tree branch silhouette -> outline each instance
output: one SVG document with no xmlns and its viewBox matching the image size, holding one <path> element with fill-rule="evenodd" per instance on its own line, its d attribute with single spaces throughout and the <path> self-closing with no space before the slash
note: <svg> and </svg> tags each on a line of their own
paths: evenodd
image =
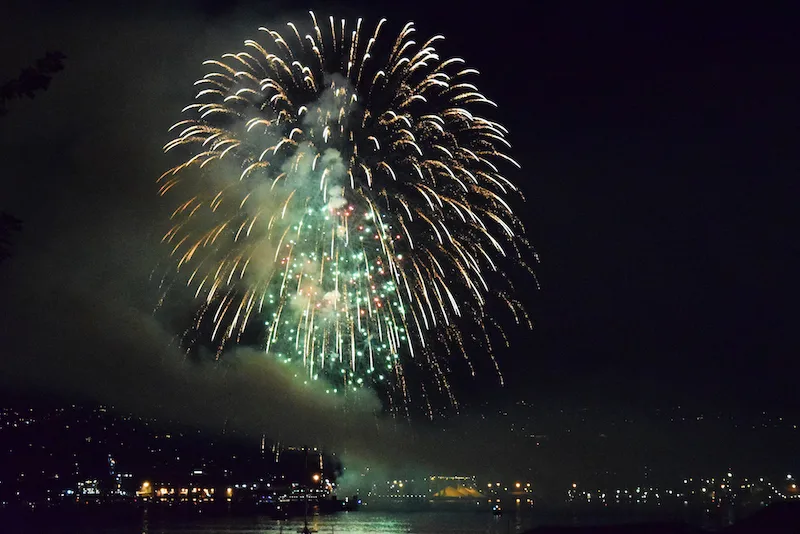
<svg viewBox="0 0 800 534">
<path fill-rule="evenodd" d="M 44 57 L 37 60 L 34 66 L 23 69 L 18 77 L 8 81 L 0 87 L 0 115 L 5 115 L 8 111 L 6 106 L 8 101 L 23 97 L 34 98 L 36 93 L 47 89 L 54 74 L 64 69 L 63 61 L 67 57 L 60 52 L 47 52 Z"/>
<path fill-rule="evenodd" d="M 33 66 L 23 69 L 18 77 L 4 83 L 0 88 L 0 117 L 8 113 L 7 103 L 14 99 L 18 99 L 23 97 L 34 98 L 36 93 L 47 89 L 54 74 L 64 69 L 63 61 L 67 58 L 62 52 L 46 52 L 44 57 L 39 58 Z M 22 221 L 3 210 L 0 214 L 0 264 L 11 255 L 12 233 L 22 231 Z"/>
<path fill-rule="evenodd" d="M 0 212 L 0 263 L 11 256 L 11 236 L 12 232 L 19 232 L 22 228 L 22 221 L 11 215 L 5 212 Z"/>
</svg>

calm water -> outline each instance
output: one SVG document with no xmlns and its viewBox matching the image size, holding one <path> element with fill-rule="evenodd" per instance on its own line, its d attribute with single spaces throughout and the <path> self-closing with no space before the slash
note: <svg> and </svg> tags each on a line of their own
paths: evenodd
<svg viewBox="0 0 800 534">
<path fill-rule="evenodd" d="M 531 527 L 513 517 L 495 517 L 490 514 L 446 512 L 384 513 L 360 511 L 355 513 L 344 513 L 316 518 L 311 524 L 322 534 L 459 534 L 504 534 L 518 532 Z M 248 534 L 265 533 L 296 533 L 303 525 L 302 520 L 280 522 L 275 520 L 228 520 L 223 522 L 161 526 L 157 525 L 149 525 L 141 532 L 148 534 L 210 534 L 215 532 Z"/>
<path fill-rule="evenodd" d="M 667 520 L 667 517 L 637 517 L 615 515 L 575 518 L 567 514 L 544 514 L 533 508 L 496 517 L 488 511 L 426 511 L 422 512 L 362 511 L 314 517 L 309 523 L 320 534 L 519 534 L 540 525 L 587 525 L 633 523 L 650 520 Z M 161 521 L 147 520 L 123 526 L 76 525 L 60 524 L 46 528 L 9 528 L 7 523 L 0 527 L 5 532 L 35 532 L 43 534 L 142 534 L 296 534 L 303 525 L 302 519 L 280 521 L 264 517 L 207 517 L 194 519 Z M 668 519 L 681 521 L 677 516 Z"/>
<path fill-rule="evenodd" d="M 341 513 L 313 518 L 308 523 L 317 529 L 319 534 L 510 534 L 522 532 L 536 525 L 533 516 L 511 514 L 495 518 L 490 512 L 410 512 L 404 513 L 359 511 L 352 513 Z M 277 533 L 294 534 L 303 527 L 303 519 L 280 521 L 264 517 L 247 517 L 239 518 L 225 517 L 180 521 L 176 520 L 165 522 L 145 521 L 141 524 L 122 527 L 81 527 L 80 532 L 91 534 L 247 534 Z M 73 533 L 75 527 L 63 526 L 43 530 L 48 533 Z"/>
</svg>

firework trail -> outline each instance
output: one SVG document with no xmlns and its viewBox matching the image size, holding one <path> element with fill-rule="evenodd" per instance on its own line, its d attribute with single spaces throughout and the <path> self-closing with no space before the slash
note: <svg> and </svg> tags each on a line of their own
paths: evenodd
<svg viewBox="0 0 800 534">
<path fill-rule="evenodd" d="M 407 23 L 394 40 L 381 40 L 382 20 L 367 34 L 360 18 L 353 29 L 332 17 L 322 26 L 311 12 L 311 33 L 304 34 L 291 22 L 283 34 L 263 27 L 264 41 L 246 40 L 244 51 L 204 62 L 212 70 L 197 82 L 196 101 L 182 110 L 189 117 L 170 128 L 177 135 L 164 149 L 181 155 L 180 163 L 159 178 L 160 195 L 178 200 L 165 236 L 180 280 L 192 289 L 200 305 L 194 328 L 207 323 L 219 357 L 228 342 L 238 342 L 248 324 L 262 329 L 264 352 L 285 362 L 301 362 L 309 380 L 325 379 L 331 392 L 377 384 L 408 400 L 409 390 L 404 369 L 411 362 L 425 370 L 439 390 L 452 397 L 447 379 L 452 346 L 472 369 L 466 353 L 461 326 L 472 321 L 493 361 L 486 323 L 500 327 L 485 314 L 487 299 L 501 299 L 516 321 L 530 324 L 507 278 L 499 270 L 503 256 L 521 262 L 520 245 L 526 246 L 521 223 L 514 215 L 506 198 L 520 193 L 502 171 L 520 167 L 508 154 L 507 129 L 481 114 L 496 106 L 472 84 L 478 72 L 465 66 L 462 58 L 441 59 L 433 46 L 442 36 L 416 43 L 413 23 Z"/>
</svg>

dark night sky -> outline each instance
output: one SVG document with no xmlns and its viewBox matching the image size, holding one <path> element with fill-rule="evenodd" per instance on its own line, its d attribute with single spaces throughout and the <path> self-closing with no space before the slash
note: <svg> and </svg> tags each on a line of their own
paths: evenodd
<svg viewBox="0 0 800 534">
<path fill-rule="evenodd" d="M 793 216 L 800 168 L 800 118 L 797 13 L 760 6 L 741 10 L 719 1 L 700 7 L 681 3 L 559 1 L 483 3 L 481 9 L 412 0 L 381 11 L 376 2 L 312 3 L 318 14 L 386 16 L 395 24 L 414 19 L 422 34 L 444 33 L 446 53 L 462 56 L 482 73 L 479 89 L 499 104 L 498 117 L 510 130 L 527 204 L 518 205 L 542 262 L 536 268 L 543 289 L 524 295 L 536 323 L 533 333 L 512 333 L 512 351 L 500 354 L 510 385 L 503 391 L 478 381 L 484 396 L 507 402 L 523 398 L 546 405 L 562 402 L 590 403 L 614 408 L 683 404 L 798 413 L 800 406 L 793 381 L 800 375 L 796 342 L 798 242 Z M 164 166 L 158 148 L 198 72 L 199 60 L 237 44 L 270 18 L 305 12 L 292 2 L 178 2 L 162 14 L 153 2 L 133 11 L 108 12 L 89 7 L 65 9 L 48 2 L 42 20 L 30 15 L 36 8 L 19 8 L 10 20 L 19 22 L 4 30 L 1 72 L 6 79 L 50 47 L 67 53 L 66 71 L 56 77 L 50 90 L 32 102 L 12 103 L 0 129 L 11 172 L 5 174 L 0 206 L 27 221 L 17 256 L 7 263 L 1 283 L 23 288 L 27 276 L 41 276 L 48 269 L 30 270 L 29 266 L 63 252 L 65 258 L 53 260 L 60 279 L 82 294 L 101 286 L 114 302 L 140 298 L 140 274 L 115 279 L 116 269 L 126 270 L 132 258 L 148 257 L 149 217 L 157 213 L 152 177 Z M 16 370 L 46 342 L 27 343 L 19 328 L 46 339 L 52 323 L 35 313 L 22 312 L 11 337 Z M 65 275 L 84 259 L 82 247 L 100 261 L 91 277 Z M 21 371 L 21 384 L 50 388 L 52 381 Z M 54 194 L 42 203 L 30 199 L 52 186 Z M 141 239 L 129 247 L 119 243 L 133 232 Z M 106 131 L 119 115 L 126 122 L 114 132 Z M 46 133 L 27 123 L 46 119 Z M 79 339 L 92 344 L 92 328 Z M 40 299 L 62 297 L 53 289 Z M 90 240 L 77 239 L 89 227 Z M 100 139 L 100 152 L 89 147 Z"/>
<path fill-rule="evenodd" d="M 535 114 L 546 127 L 537 130 L 538 151 L 536 199 L 544 225 L 537 226 L 534 238 L 543 254 L 542 279 L 552 281 L 544 298 L 542 335 L 546 346 L 560 345 L 566 361 L 575 353 L 575 367 L 622 383 L 629 381 L 640 391 L 652 387 L 660 394 L 676 393 L 688 401 L 701 388 L 709 398 L 719 395 L 739 406 L 751 401 L 743 386 L 788 402 L 794 399 L 790 378 L 798 369 L 790 325 L 795 321 L 793 280 L 798 248 L 789 216 L 796 186 L 798 129 L 797 72 L 792 63 L 787 14 L 736 13 L 714 10 L 633 11 L 613 9 L 590 16 L 557 36 L 576 39 L 552 69 L 557 81 L 534 97 L 542 111 Z"/>
<path fill-rule="evenodd" d="M 741 406 L 770 397 L 787 404 L 796 401 L 791 377 L 798 371 L 791 326 L 798 317 L 793 306 L 798 247 L 789 215 L 797 192 L 798 99 L 797 42 L 790 13 L 646 6 L 633 3 L 542 3 L 527 16 L 511 17 L 501 9 L 485 14 L 484 24 L 505 59 L 499 64 L 482 55 L 478 58 L 491 86 L 485 90 L 510 105 L 502 106 L 527 172 L 531 238 L 543 258 L 538 271 L 544 288 L 533 304 L 539 318 L 528 358 L 540 379 L 532 378 L 533 389 L 588 390 L 593 399 L 605 396 L 613 383 L 621 400 L 673 398 L 686 402 L 718 399 Z M 758 394 L 742 392 L 743 387 L 754 387 Z"/>
</svg>

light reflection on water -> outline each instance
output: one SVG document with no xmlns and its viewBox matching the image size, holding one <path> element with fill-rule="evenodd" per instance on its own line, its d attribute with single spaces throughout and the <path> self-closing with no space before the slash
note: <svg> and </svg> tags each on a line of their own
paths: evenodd
<svg viewBox="0 0 800 534">
<path fill-rule="evenodd" d="M 488 511 L 446 511 L 442 510 L 409 512 L 385 511 L 362 511 L 319 516 L 308 522 L 320 534 L 520 534 L 541 525 L 565 526 L 590 525 L 595 526 L 654 521 L 699 524 L 716 529 L 720 527 L 719 519 L 676 512 L 643 514 L 620 511 L 599 515 L 575 515 L 566 511 L 549 511 L 538 509 L 527 509 L 508 512 L 504 516 L 495 517 Z M 266 534 L 296 534 L 303 526 L 302 519 L 280 521 L 266 517 L 201 517 L 194 518 L 145 519 L 124 525 L 111 526 L 66 520 L 41 528 L 17 528 L 0 520 L 0 533 L 35 532 L 39 534 Z"/>
<path fill-rule="evenodd" d="M 498 517 L 493 516 L 489 513 L 453 512 L 416 512 L 412 513 L 374 512 L 359 511 L 354 513 L 342 513 L 314 518 L 309 524 L 317 529 L 319 534 L 500 534 L 519 533 L 533 526 L 532 518 L 511 515 Z M 233 534 L 248 534 L 275 533 L 294 534 L 303 527 L 303 520 L 278 521 L 265 518 L 227 518 L 223 520 L 212 520 L 164 524 L 152 523 L 142 525 L 141 534 L 212 534 L 216 533 Z M 94 531 L 93 534 L 115 534 L 121 530 L 109 530 L 107 531 Z"/>
</svg>

